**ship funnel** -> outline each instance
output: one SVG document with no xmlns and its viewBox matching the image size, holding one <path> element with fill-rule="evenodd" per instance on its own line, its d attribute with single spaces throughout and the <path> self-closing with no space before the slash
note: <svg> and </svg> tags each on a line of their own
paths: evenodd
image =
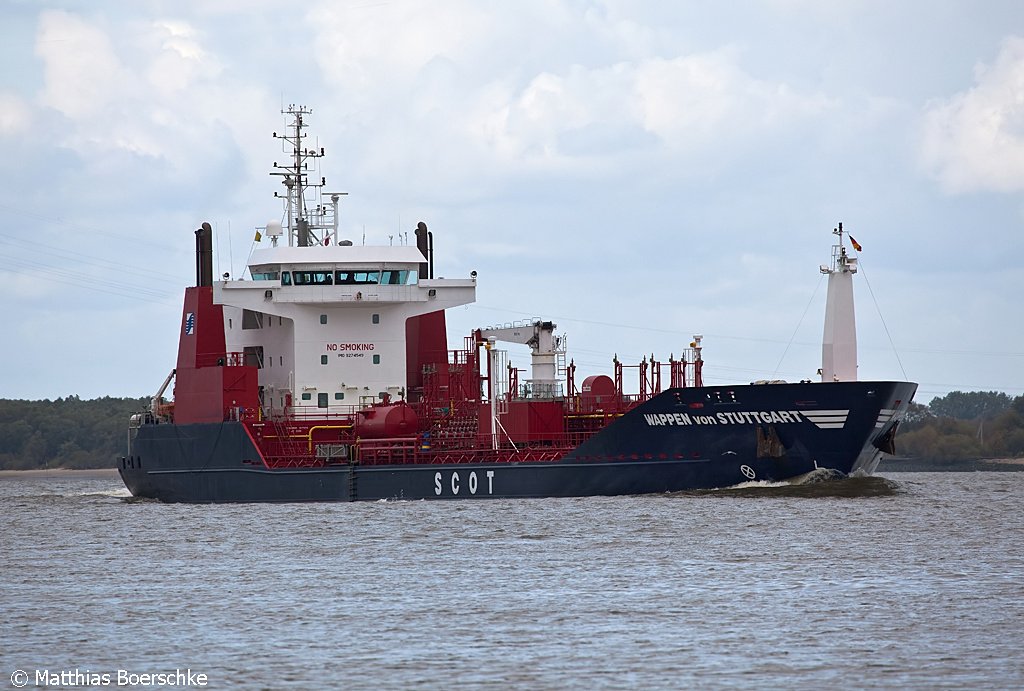
<svg viewBox="0 0 1024 691">
<path fill-rule="evenodd" d="M 213 286 L 212 228 L 208 222 L 203 222 L 200 229 L 195 230 L 196 240 L 196 286 Z"/>
</svg>

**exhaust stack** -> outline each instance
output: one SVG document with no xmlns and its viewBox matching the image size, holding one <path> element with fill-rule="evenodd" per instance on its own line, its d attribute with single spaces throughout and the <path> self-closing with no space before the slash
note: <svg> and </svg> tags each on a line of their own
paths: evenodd
<svg viewBox="0 0 1024 691">
<path fill-rule="evenodd" d="M 432 234 L 428 229 L 425 223 L 421 221 L 417 224 L 415 232 L 417 248 L 424 257 L 426 261 L 420 264 L 419 274 L 421 278 L 434 278 L 433 259 L 433 243 Z"/>
<path fill-rule="evenodd" d="M 196 239 L 196 286 L 213 286 L 213 263 L 212 240 L 212 228 L 208 222 L 203 222 L 201 228 L 195 231 Z"/>
</svg>

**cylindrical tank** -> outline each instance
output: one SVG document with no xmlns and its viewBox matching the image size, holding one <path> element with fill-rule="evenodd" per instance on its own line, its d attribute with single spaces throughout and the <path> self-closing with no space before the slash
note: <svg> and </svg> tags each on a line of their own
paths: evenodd
<svg viewBox="0 0 1024 691">
<path fill-rule="evenodd" d="M 412 408 L 404 403 L 398 403 L 389 405 L 375 406 L 357 412 L 354 426 L 354 430 L 357 437 L 370 439 L 414 436 L 418 430 L 418 417 Z"/>
<path fill-rule="evenodd" d="M 580 392 L 580 404 L 583 411 L 590 412 L 600 410 L 606 407 L 611 407 L 615 397 L 615 387 L 614 382 L 608 375 L 592 375 L 583 380 Z"/>
</svg>

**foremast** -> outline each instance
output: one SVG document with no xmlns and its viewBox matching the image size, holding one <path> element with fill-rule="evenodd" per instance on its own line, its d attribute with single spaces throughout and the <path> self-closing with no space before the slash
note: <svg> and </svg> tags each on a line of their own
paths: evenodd
<svg viewBox="0 0 1024 691">
<path fill-rule="evenodd" d="M 856 329 L 853 290 L 853 275 L 858 271 L 857 258 L 849 256 L 843 242 L 844 230 L 841 221 L 833 231 L 839 242 L 833 246 L 831 267 L 821 266 L 821 273 L 828 275 L 828 285 L 822 349 L 822 366 L 820 371 L 823 382 L 844 381 L 857 381 L 857 352 Z M 858 252 L 860 247 L 850 235 L 851 244 Z"/>
</svg>

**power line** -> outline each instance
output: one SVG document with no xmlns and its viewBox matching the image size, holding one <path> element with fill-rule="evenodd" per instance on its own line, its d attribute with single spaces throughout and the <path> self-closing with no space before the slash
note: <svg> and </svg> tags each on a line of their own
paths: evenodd
<svg viewBox="0 0 1024 691">
<path fill-rule="evenodd" d="M 112 267 L 126 273 L 131 273 L 148 278 L 178 283 L 182 280 L 180 275 L 165 273 L 155 269 L 141 269 L 136 265 L 72 251 L 68 249 L 31 241 L 12 236 L 8 233 L 0 232 L 0 242 L 26 247 L 32 250 L 45 249 L 49 256 L 74 262 L 78 264 L 90 265 L 102 268 Z"/>
<path fill-rule="evenodd" d="M 547 318 L 561 322 L 578 323 L 656 333 L 675 335 L 688 342 L 690 337 L 687 332 L 676 329 L 668 329 L 630 324 L 591 320 L 549 314 Z M 1024 357 L 1024 351 L 992 351 L 937 349 L 933 348 L 911 348 L 903 347 L 902 352 L 974 356 L 1011 357 Z M 706 340 L 731 340 L 745 342 L 780 344 L 792 343 L 801 346 L 820 347 L 820 342 L 793 341 L 788 342 L 782 340 L 703 332 Z M 525 314 L 531 311 L 507 309 L 477 304 L 473 304 L 472 308 L 500 312 L 507 314 Z M 890 351 L 891 347 L 864 345 L 859 344 L 858 347 L 864 350 L 877 350 Z M 702 333 L 698 328 L 693 332 Z"/>
</svg>

